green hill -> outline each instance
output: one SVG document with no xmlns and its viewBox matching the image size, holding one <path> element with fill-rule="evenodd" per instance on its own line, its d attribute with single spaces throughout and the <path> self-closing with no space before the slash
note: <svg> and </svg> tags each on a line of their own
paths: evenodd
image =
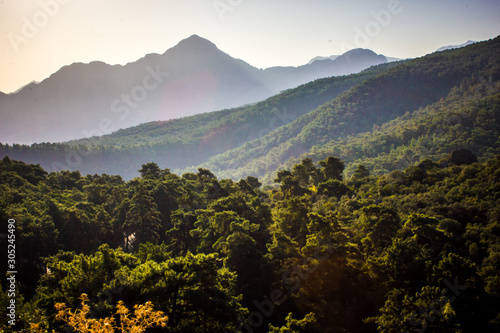
<svg viewBox="0 0 500 333">
<path fill-rule="evenodd" d="M 376 76 L 366 80 L 315 110 L 263 137 L 212 158 L 201 166 L 214 171 L 217 175 L 236 179 L 250 175 L 263 176 L 268 181 L 273 179 L 272 173 L 281 168 L 292 165 L 307 156 L 317 161 L 329 155 L 339 156 L 349 164 L 347 170 L 352 172 L 355 163 L 366 163 L 370 170 L 381 173 L 407 166 L 426 157 L 442 157 L 451 150 L 461 146 L 472 149 L 485 158 L 490 157 L 499 152 L 498 138 L 500 133 L 499 129 L 498 80 L 500 76 L 500 66 L 497 56 L 500 52 L 500 38 L 477 44 L 461 49 L 436 53 L 425 57 L 401 63 Z"/>
<path fill-rule="evenodd" d="M 208 113 L 162 122 L 153 122 L 122 130 L 105 136 L 54 144 L 50 143 L 34 144 L 30 146 L 22 145 L 0 145 L 0 156 L 7 156 L 27 162 L 39 164 L 49 171 L 66 170 L 78 170 L 85 174 L 119 174 L 127 179 L 137 176 L 141 164 L 153 161 L 166 168 L 181 169 L 205 162 L 211 157 L 237 147 L 247 142 L 263 136 L 305 114 L 369 78 L 374 77 L 394 65 L 386 64 L 367 70 L 360 74 L 322 79 L 291 89 L 258 103 L 237 108 Z"/>
</svg>

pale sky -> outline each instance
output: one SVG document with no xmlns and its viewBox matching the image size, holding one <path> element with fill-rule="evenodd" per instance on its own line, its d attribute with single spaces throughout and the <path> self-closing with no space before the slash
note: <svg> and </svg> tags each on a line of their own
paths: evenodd
<svg viewBox="0 0 500 333">
<path fill-rule="evenodd" d="M 103 61 L 110 64 L 125 64 L 136 60 L 149 53 L 163 53 L 183 39 L 195 34 L 210 40 L 223 51 L 252 65 L 261 68 L 279 65 L 303 65 L 313 57 L 340 54 L 351 48 L 361 47 L 371 49 L 377 53 L 400 58 L 418 57 L 434 51 L 442 46 L 461 44 L 469 40 L 481 41 L 500 35 L 500 0 L 114 0 L 0 0 L 0 91 L 9 93 L 34 80 L 42 81 L 63 66 L 78 62 Z"/>
</svg>

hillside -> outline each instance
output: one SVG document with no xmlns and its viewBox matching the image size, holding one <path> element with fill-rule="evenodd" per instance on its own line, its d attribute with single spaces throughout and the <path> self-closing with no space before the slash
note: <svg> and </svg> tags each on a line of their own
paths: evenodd
<svg viewBox="0 0 500 333">
<path fill-rule="evenodd" d="M 267 176 L 266 181 L 273 180 L 272 172 L 283 166 L 290 165 L 304 157 L 310 157 L 317 161 L 325 156 L 335 154 L 348 162 L 361 161 L 384 156 L 384 170 L 379 162 L 377 167 L 380 172 L 408 166 L 417 160 L 431 156 L 442 156 L 443 152 L 463 145 L 491 156 L 498 152 L 497 140 L 499 133 L 498 120 L 498 82 L 500 75 L 499 60 L 495 55 L 500 53 L 500 38 L 459 49 L 437 53 L 402 63 L 377 76 L 364 81 L 330 102 L 263 137 L 248 143 L 238 148 L 216 156 L 201 166 L 210 169 L 220 176 L 237 179 L 248 175 Z M 403 140 L 383 141 L 380 126 L 383 131 L 396 131 L 398 137 L 403 135 L 402 131 L 408 132 Z M 458 126 L 453 118 L 457 113 L 461 112 L 470 117 L 467 128 Z M 408 147 L 420 138 L 429 151 L 409 152 Z M 418 116 L 421 124 L 419 131 L 408 131 L 408 120 Z M 460 140 L 456 140 L 452 134 L 436 138 L 436 127 L 439 131 L 447 134 L 465 129 Z M 477 111 L 484 103 L 488 104 L 485 110 Z M 471 135 L 487 129 L 481 136 Z M 441 149 L 436 146 L 438 142 L 444 145 Z M 398 155 L 404 151 L 405 158 Z M 349 165 L 347 169 L 352 170 L 353 165 Z M 442 121 L 448 117 L 451 121 Z"/>
<path fill-rule="evenodd" d="M 261 102 L 243 107 L 208 113 L 162 122 L 152 122 L 119 131 L 109 135 L 83 140 L 72 141 L 64 144 L 35 144 L 30 146 L 12 145 L 0 145 L 0 156 L 8 156 L 31 163 L 38 163 L 49 171 L 66 170 L 79 170 L 85 174 L 105 173 L 112 174 L 119 174 L 128 179 L 135 177 L 141 164 L 152 161 L 171 169 L 180 169 L 205 162 L 212 156 L 237 147 L 256 138 L 261 137 L 307 113 L 363 81 L 390 68 L 393 64 L 379 66 L 356 75 L 322 79 L 288 90 Z"/>
<path fill-rule="evenodd" d="M 468 82 L 454 90 L 443 100 L 387 123 L 371 131 L 354 136 L 331 141 L 324 145 L 314 147 L 302 156 L 317 159 L 332 155 L 341 156 L 347 164 L 347 174 L 352 175 L 357 165 L 361 164 L 376 174 L 384 174 L 394 170 L 405 168 L 427 158 L 438 160 L 445 158 L 450 151 L 464 147 L 476 153 L 482 161 L 500 154 L 500 84 L 479 80 L 475 82 Z M 288 161 L 285 165 L 291 165 L 293 161 Z"/>
</svg>

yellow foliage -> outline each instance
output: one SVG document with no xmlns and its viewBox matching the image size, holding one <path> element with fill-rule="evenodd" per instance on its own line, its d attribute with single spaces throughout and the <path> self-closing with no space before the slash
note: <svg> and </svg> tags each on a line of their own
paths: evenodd
<svg viewBox="0 0 500 333">
<path fill-rule="evenodd" d="M 30 326 L 30 333 L 44 333 L 48 331 L 44 330 L 43 330 L 40 324 L 31 323 Z"/>
<path fill-rule="evenodd" d="M 116 314 L 119 318 L 118 325 L 114 317 L 110 317 L 101 319 L 95 319 L 87 318 L 87 315 L 90 311 L 90 307 L 88 304 L 88 298 L 86 294 L 82 294 L 80 298 L 81 300 L 81 308 L 73 311 L 66 307 L 65 303 L 57 303 L 55 307 L 58 312 L 55 319 L 63 321 L 78 332 L 85 333 L 112 333 L 116 332 L 129 333 L 140 333 L 145 332 L 146 328 L 157 326 L 165 327 L 168 319 L 162 311 L 153 311 L 153 305 L 150 301 L 142 305 L 135 305 L 132 317 L 128 308 L 124 305 L 122 301 L 118 301 Z"/>
</svg>

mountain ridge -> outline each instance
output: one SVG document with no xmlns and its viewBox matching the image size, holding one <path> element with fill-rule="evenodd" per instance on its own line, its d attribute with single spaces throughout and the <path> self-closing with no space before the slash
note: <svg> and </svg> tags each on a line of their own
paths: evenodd
<svg viewBox="0 0 500 333">
<path fill-rule="evenodd" d="M 292 88 L 318 78 L 336 75 L 347 75 L 386 60 L 375 56 L 359 65 L 355 59 L 349 64 L 292 67 L 285 72 L 271 69 L 260 70 L 240 59 L 236 59 L 217 48 L 216 44 L 196 35 L 181 41 L 161 54 L 152 53 L 125 65 L 110 65 L 100 61 L 73 64 L 65 66 L 38 84 L 26 86 L 17 93 L 9 95 L 0 95 L 0 143 L 61 142 L 86 137 L 91 133 L 108 134 L 115 130 L 151 121 L 172 119 L 210 111 L 226 109 L 260 101 L 286 89 Z M 34 123 L 25 122 L 33 116 Z"/>
<path fill-rule="evenodd" d="M 470 45 L 476 43 L 476 41 L 468 40 L 468 41 L 462 44 L 456 45 L 450 45 L 441 47 L 435 51 L 438 52 L 459 48 L 465 47 Z"/>
</svg>

